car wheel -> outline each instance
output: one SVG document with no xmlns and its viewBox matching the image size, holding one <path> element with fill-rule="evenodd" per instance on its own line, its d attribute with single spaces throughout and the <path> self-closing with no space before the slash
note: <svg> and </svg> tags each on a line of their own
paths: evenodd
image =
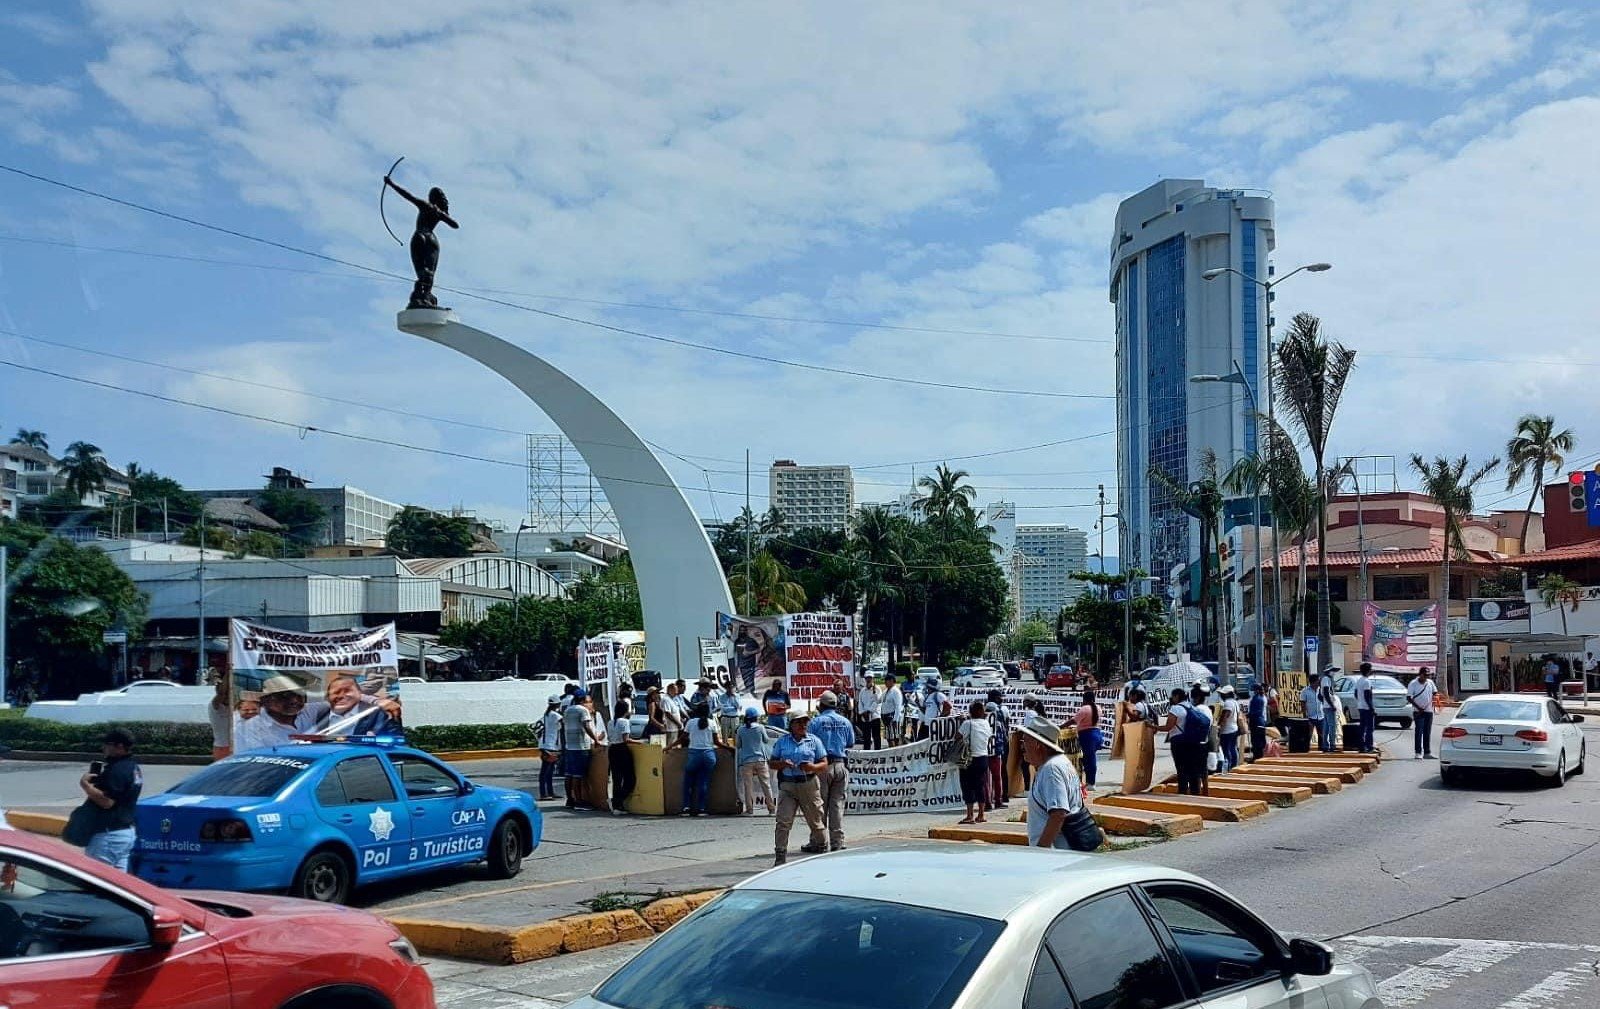
<svg viewBox="0 0 1600 1009">
<path fill-rule="evenodd" d="M 1455 768 L 1443 767 L 1440 773 L 1441 783 L 1444 788 L 1452 788 L 1461 783 L 1461 772 Z"/>
<path fill-rule="evenodd" d="M 1574 777 L 1584 773 L 1586 761 L 1586 741 L 1580 744 L 1580 752 L 1577 765 L 1571 773 Z"/>
<path fill-rule="evenodd" d="M 1555 775 L 1547 782 L 1548 786 L 1552 788 L 1560 788 L 1564 786 L 1566 782 L 1566 762 L 1564 748 L 1558 758 L 1558 763 Z"/>
<path fill-rule="evenodd" d="M 342 904 L 347 900 L 351 886 L 351 869 L 345 858 L 336 852 L 327 850 L 314 853 L 307 857 L 296 872 L 289 895 L 304 899 L 328 903 Z"/>
<path fill-rule="evenodd" d="M 498 823 L 491 838 L 487 860 L 492 874 L 497 878 L 512 878 L 519 874 L 523 855 L 522 829 L 516 820 L 508 817 Z"/>
<path fill-rule="evenodd" d="M 1412 728 L 1413 720 L 1410 718 L 1403 718 L 1399 720 L 1400 728 L 1403 730 Z"/>
</svg>

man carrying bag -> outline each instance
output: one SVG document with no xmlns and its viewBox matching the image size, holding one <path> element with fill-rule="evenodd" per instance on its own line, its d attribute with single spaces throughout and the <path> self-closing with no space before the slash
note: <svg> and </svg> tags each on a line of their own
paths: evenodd
<svg viewBox="0 0 1600 1009">
<path fill-rule="evenodd" d="M 121 729 L 111 729 L 102 738 L 103 761 L 92 762 L 88 772 L 78 782 L 87 799 L 70 816 L 63 834 L 63 840 L 84 846 L 87 856 L 126 872 L 135 842 L 135 807 L 142 788 L 142 770 L 131 755 L 134 741 L 130 733 Z"/>
</svg>

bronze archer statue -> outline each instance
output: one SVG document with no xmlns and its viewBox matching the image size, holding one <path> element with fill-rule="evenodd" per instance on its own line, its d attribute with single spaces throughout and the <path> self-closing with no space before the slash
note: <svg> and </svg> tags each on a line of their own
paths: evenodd
<svg viewBox="0 0 1600 1009">
<path fill-rule="evenodd" d="M 441 221 L 453 229 L 458 229 L 459 225 L 449 214 L 449 202 L 443 190 L 438 187 L 431 188 L 426 201 L 419 199 L 395 182 L 387 173 L 383 182 L 418 209 L 417 218 L 409 249 L 416 280 L 408 305 L 410 309 L 439 307 L 432 291 L 441 250 L 434 229 Z"/>
</svg>

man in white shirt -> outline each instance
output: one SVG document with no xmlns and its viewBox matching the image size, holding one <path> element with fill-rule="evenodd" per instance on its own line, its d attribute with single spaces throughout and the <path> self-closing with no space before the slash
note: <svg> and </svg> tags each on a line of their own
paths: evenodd
<svg viewBox="0 0 1600 1009">
<path fill-rule="evenodd" d="M 1431 735 L 1437 690 L 1427 667 L 1422 667 L 1417 676 L 1407 687 L 1408 701 L 1413 709 L 1412 713 L 1414 734 L 1415 759 L 1434 759 L 1431 750 Z"/>
<path fill-rule="evenodd" d="M 1320 690 L 1316 685 L 1309 683 L 1300 691 L 1300 698 L 1303 708 L 1304 717 L 1309 721 L 1311 728 L 1319 738 L 1320 749 L 1325 751 L 1327 741 L 1324 735 L 1324 714 Z"/>
<path fill-rule="evenodd" d="M 880 715 L 883 727 L 884 745 L 891 747 L 898 745 L 901 740 L 902 721 L 905 703 L 904 695 L 893 673 L 886 676 L 886 686 L 880 703 Z"/>
<path fill-rule="evenodd" d="M 936 718 L 950 714 L 951 705 L 947 696 L 938 689 L 938 684 L 931 680 L 924 682 L 924 692 L 921 702 L 921 737 L 925 738 L 931 735 L 931 724 Z"/>
<path fill-rule="evenodd" d="M 1041 725 L 1024 727 L 1021 731 L 1024 760 L 1035 769 L 1028 799 L 1028 842 L 1030 846 L 1063 850 L 1094 851 L 1104 842 L 1104 836 L 1085 807 L 1081 782 L 1071 764 L 1064 755 L 1059 743 L 1059 729 L 1047 721 Z"/>
<path fill-rule="evenodd" d="M 539 800 L 556 799 L 555 776 L 562 749 L 560 737 L 562 705 L 563 697 L 558 694 L 550 694 L 547 700 L 547 709 L 541 721 L 541 763 L 539 777 Z"/>
<path fill-rule="evenodd" d="M 1335 687 L 1335 676 L 1340 671 L 1337 666 L 1329 665 L 1324 667 L 1318 683 L 1319 698 L 1322 709 L 1322 752 L 1333 753 L 1337 749 L 1339 738 L 1339 720 L 1340 708 Z"/>
<path fill-rule="evenodd" d="M 1356 676 L 1352 678 L 1356 709 L 1360 728 L 1360 750 L 1364 753 L 1375 753 L 1373 737 L 1375 729 L 1375 711 L 1373 704 L 1370 662 L 1363 662 Z"/>
</svg>

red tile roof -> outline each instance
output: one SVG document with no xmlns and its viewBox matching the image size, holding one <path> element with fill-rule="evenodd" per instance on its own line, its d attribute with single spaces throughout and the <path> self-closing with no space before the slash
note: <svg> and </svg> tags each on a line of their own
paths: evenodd
<svg viewBox="0 0 1600 1009">
<path fill-rule="evenodd" d="M 1427 548 L 1367 551 L 1366 558 L 1368 566 L 1412 566 L 1441 565 L 1443 561 L 1442 547 L 1436 545 Z M 1328 564 L 1331 569 L 1358 568 L 1363 560 L 1360 551 L 1334 551 L 1329 553 Z M 1483 551 L 1469 550 L 1469 564 L 1495 566 L 1506 562 L 1499 555 Z M 1298 549 L 1292 548 L 1280 552 L 1278 562 L 1285 568 L 1297 568 L 1299 563 Z M 1319 550 L 1314 542 L 1308 545 L 1306 552 L 1308 566 L 1315 567 L 1319 564 Z M 1274 567 L 1273 559 L 1267 557 L 1264 566 L 1268 568 Z M 1460 557 L 1454 557 L 1453 563 L 1461 562 Z"/>
<path fill-rule="evenodd" d="M 1573 561 L 1600 559 L 1600 540 L 1591 540 L 1541 551 L 1508 557 L 1504 563 L 1514 566 L 1535 566 L 1543 564 Z"/>
</svg>

